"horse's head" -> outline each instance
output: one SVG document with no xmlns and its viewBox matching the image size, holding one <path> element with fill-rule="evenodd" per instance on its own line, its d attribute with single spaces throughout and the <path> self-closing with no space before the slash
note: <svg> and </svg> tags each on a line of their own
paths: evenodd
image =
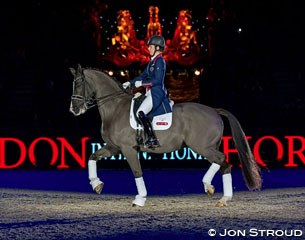
<svg viewBox="0 0 305 240">
<path fill-rule="evenodd" d="M 76 70 L 72 68 L 70 68 L 70 70 L 74 77 L 73 86 L 73 91 L 71 99 L 70 108 L 70 112 L 71 112 L 76 116 L 78 116 L 86 112 L 88 108 L 89 108 L 93 105 L 94 101 L 94 94 L 92 90 L 90 89 L 88 84 L 83 73 L 83 71 L 80 65 L 79 64 Z"/>
<path fill-rule="evenodd" d="M 111 78 L 107 74 L 100 70 L 87 68 L 83 70 L 79 64 L 78 69 L 69 68 L 74 77 L 73 86 L 73 90 L 70 107 L 70 111 L 76 116 L 83 114 L 90 108 L 97 105 L 100 107 L 104 106 L 105 104 L 121 98 L 124 94 L 125 95 L 133 96 L 123 88 L 121 83 L 116 80 Z"/>
</svg>

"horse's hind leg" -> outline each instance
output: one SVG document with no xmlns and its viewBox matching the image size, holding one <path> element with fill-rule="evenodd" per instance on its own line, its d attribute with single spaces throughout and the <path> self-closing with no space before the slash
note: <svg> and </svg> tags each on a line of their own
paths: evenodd
<svg viewBox="0 0 305 240">
<path fill-rule="evenodd" d="M 90 184 L 95 192 L 99 194 L 103 191 L 102 190 L 104 183 L 98 178 L 97 173 L 97 162 L 99 159 L 100 158 L 109 157 L 113 155 L 115 155 L 119 153 L 119 150 L 115 148 L 110 145 L 106 145 L 106 146 L 98 150 L 89 157 L 88 166 L 88 172 L 90 183 Z"/>
<path fill-rule="evenodd" d="M 220 165 L 215 163 L 212 163 L 210 167 L 204 176 L 202 180 L 202 181 L 204 185 L 204 189 L 208 196 L 212 196 L 214 194 L 215 190 L 214 186 L 211 184 L 214 177 L 217 172 L 220 168 Z"/>
<path fill-rule="evenodd" d="M 223 192 L 224 194 L 222 198 L 218 201 L 216 205 L 219 206 L 225 206 L 227 205 L 227 201 L 231 201 L 233 196 L 232 177 L 231 173 L 231 169 L 230 164 L 225 161 L 224 161 L 221 166 L 220 170 L 222 174 L 223 188 Z"/>
<path fill-rule="evenodd" d="M 228 201 L 232 200 L 233 194 L 231 170 L 230 164 L 225 161 L 225 155 L 221 152 L 219 151 L 215 148 L 211 148 L 209 149 L 204 151 L 204 156 L 212 163 L 210 167 L 204 176 L 202 180 L 204 185 L 205 192 L 210 196 L 214 194 L 215 189 L 213 185 L 211 184 L 214 177 L 216 173 L 220 170 L 222 174 L 223 188 L 224 196 L 217 202 L 216 206 L 226 206 Z"/>
<path fill-rule="evenodd" d="M 204 151 L 204 155 L 208 160 L 208 161 L 212 163 L 210 167 L 204 176 L 202 180 L 204 187 L 206 193 L 210 196 L 212 196 L 214 194 L 215 190 L 214 186 L 211 184 L 213 179 L 215 175 L 218 171 L 219 170 L 224 159 L 224 154 L 218 151 L 214 148 L 211 148 Z"/>
</svg>

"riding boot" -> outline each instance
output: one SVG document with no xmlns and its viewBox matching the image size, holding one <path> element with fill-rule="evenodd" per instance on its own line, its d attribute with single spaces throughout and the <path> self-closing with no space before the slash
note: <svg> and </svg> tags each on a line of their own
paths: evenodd
<svg viewBox="0 0 305 240">
<path fill-rule="evenodd" d="M 139 120 L 140 120 L 143 127 L 146 135 L 147 135 L 147 139 L 144 144 L 147 148 L 155 148 L 160 146 L 158 139 L 157 139 L 153 130 L 151 122 L 149 120 L 143 111 L 140 111 L 138 114 Z"/>
</svg>

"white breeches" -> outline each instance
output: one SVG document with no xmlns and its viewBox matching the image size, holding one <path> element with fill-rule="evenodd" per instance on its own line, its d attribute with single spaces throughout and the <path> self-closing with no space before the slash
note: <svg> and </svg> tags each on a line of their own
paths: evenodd
<svg viewBox="0 0 305 240">
<path fill-rule="evenodd" d="M 140 106 L 138 110 L 137 111 L 137 116 L 140 111 L 143 111 L 146 115 L 152 110 L 153 104 L 152 98 L 151 91 L 147 91 L 145 95 L 146 97 L 142 104 Z"/>
</svg>

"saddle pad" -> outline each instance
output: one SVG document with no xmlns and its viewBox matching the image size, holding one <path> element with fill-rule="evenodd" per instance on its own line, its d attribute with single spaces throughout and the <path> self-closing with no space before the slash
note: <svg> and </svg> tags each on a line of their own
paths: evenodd
<svg viewBox="0 0 305 240">
<path fill-rule="evenodd" d="M 169 129 L 172 123 L 172 112 L 164 114 L 155 116 L 154 117 L 152 123 L 153 129 L 156 130 L 165 130 Z M 138 96 L 136 96 L 131 100 L 130 117 L 130 124 L 133 129 L 143 129 L 143 127 L 139 124 L 138 124 L 136 120 L 133 112 L 134 104 L 134 99 Z"/>
</svg>

